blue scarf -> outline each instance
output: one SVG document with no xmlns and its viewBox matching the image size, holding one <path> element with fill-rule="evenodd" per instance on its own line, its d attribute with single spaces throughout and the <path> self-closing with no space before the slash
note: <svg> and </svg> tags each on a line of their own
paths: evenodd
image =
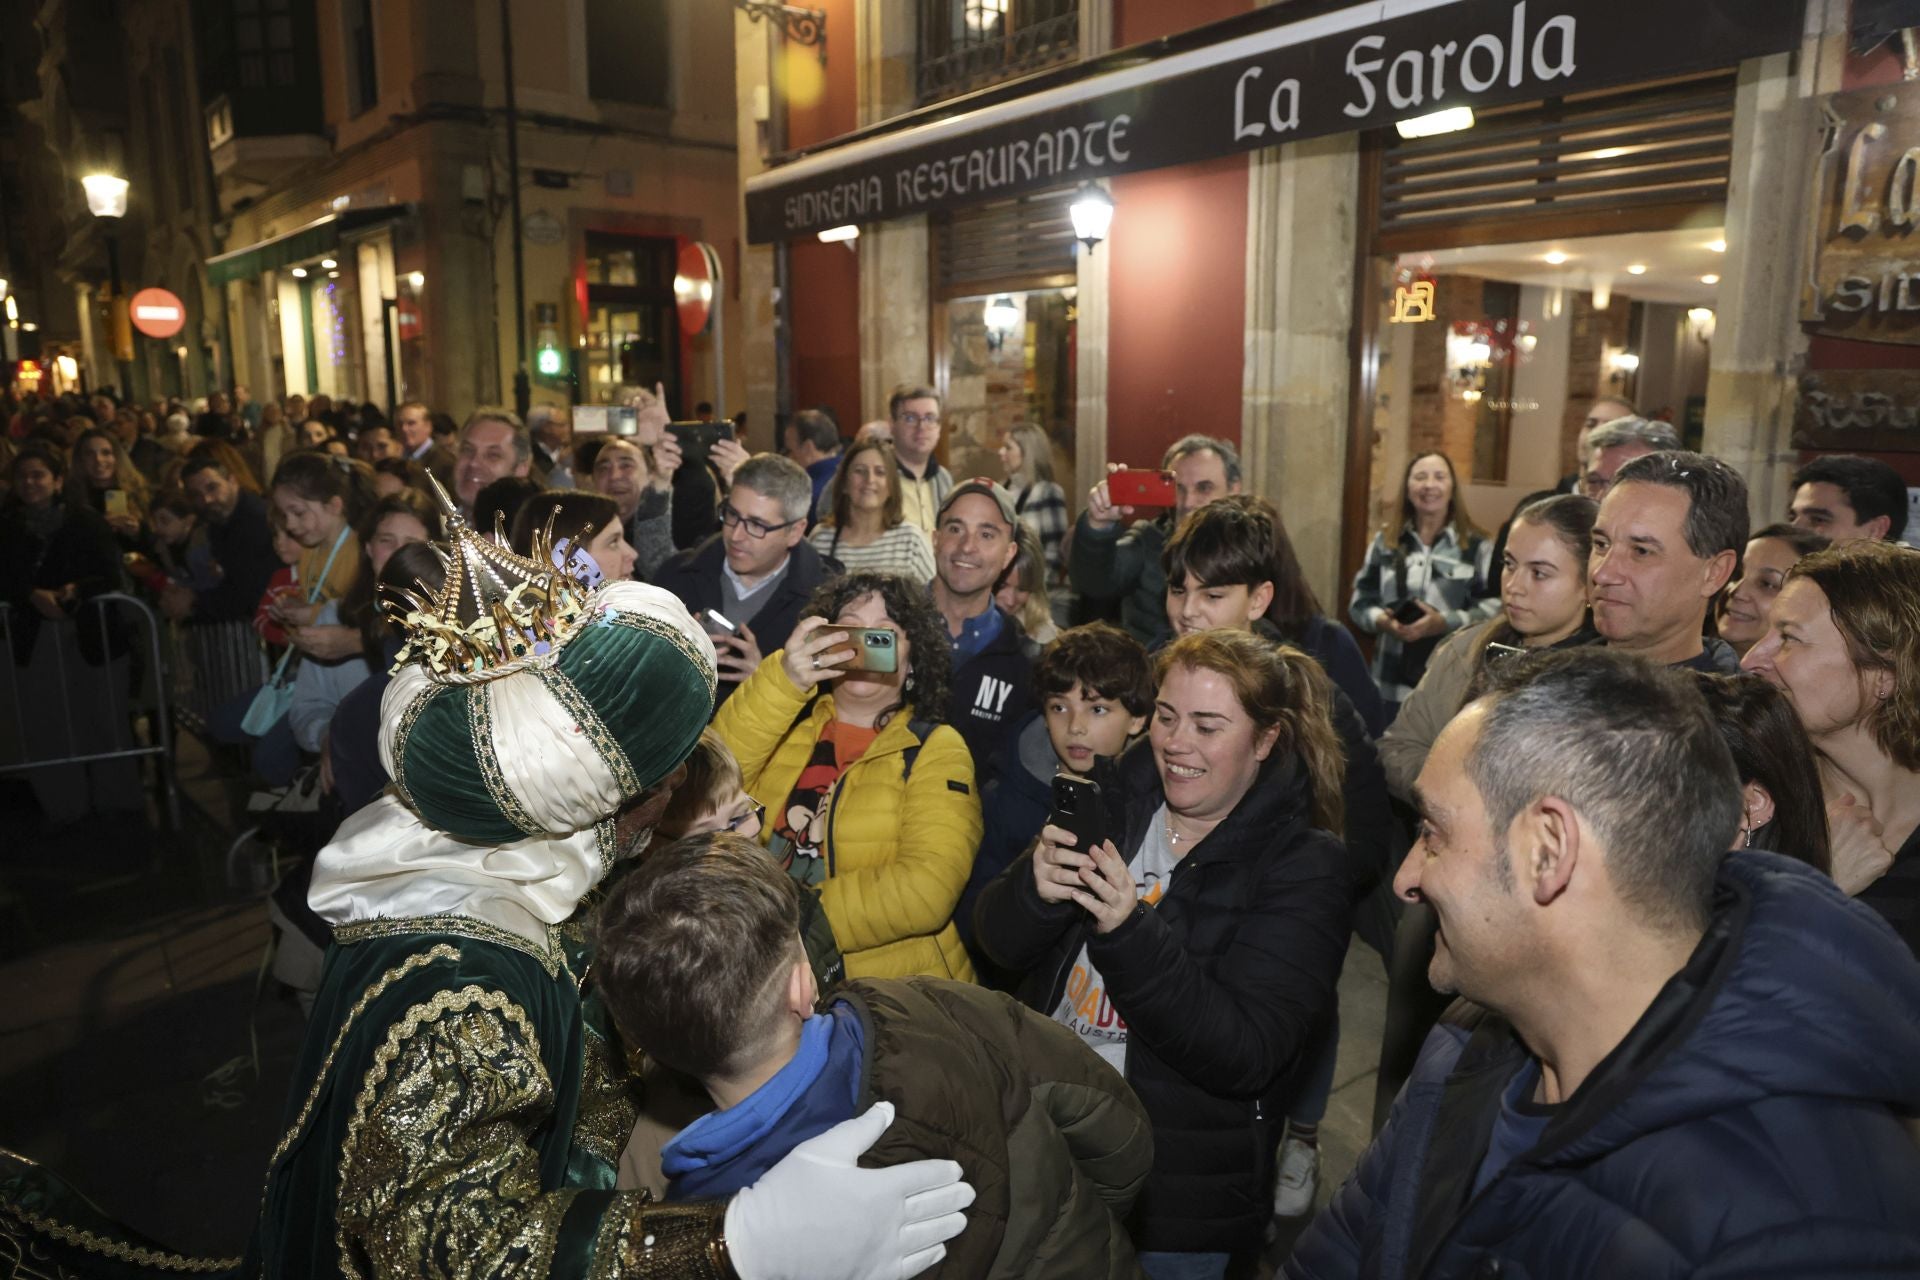
<svg viewBox="0 0 1920 1280">
<path fill-rule="evenodd" d="M 668 1200 L 725 1196 L 753 1183 L 794 1147 L 856 1114 L 864 1054 L 864 1038 L 857 1014 L 842 1001 L 804 1022 L 797 1053 L 777 1074 L 734 1107 L 709 1113 L 692 1123 L 661 1150 L 662 1169 L 669 1180 Z"/>
</svg>

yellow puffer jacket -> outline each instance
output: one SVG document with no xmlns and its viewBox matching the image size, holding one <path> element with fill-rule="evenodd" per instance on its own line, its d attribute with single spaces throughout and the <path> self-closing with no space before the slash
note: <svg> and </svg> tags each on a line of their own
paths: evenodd
<svg viewBox="0 0 1920 1280">
<path fill-rule="evenodd" d="M 983 830 L 971 756 L 958 731 L 941 724 L 925 737 L 909 779 L 903 778 L 906 750 L 919 741 L 906 714 L 897 712 L 866 751 L 837 781 L 828 801 L 828 822 L 822 856 L 829 867 L 821 902 L 844 957 L 848 976 L 889 978 L 922 975 L 974 982 L 974 971 L 952 920 Z M 738 759 L 748 795 L 779 813 L 834 712 L 831 693 L 822 694 L 808 710 L 809 694 L 796 689 L 775 652 L 722 704 L 712 726 Z"/>
</svg>

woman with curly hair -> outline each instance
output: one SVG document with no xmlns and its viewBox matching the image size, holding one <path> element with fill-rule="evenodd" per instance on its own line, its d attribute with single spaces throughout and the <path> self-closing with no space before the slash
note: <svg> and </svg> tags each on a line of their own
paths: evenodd
<svg viewBox="0 0 1920 1280">
<path fill-rule="evenodd" d="M 1741 666 L 1779 688 L 1791 704 L 1818 757 L 1828 819 L 1833 879 L 1850 895 L 1877 910 L 1916 953 L 1920 953 L 1920 553 L 1889 543 L 1858 542 L 1808 555 L 1793 565 L 1773 606 L 1768 632 L 1745 654 Z"/>
<path fill-rule="evenodd" d="M 763 841 L 798 881 L 817 890 L 851 977 L 931 976 L 972 981 L 975 973 L 952 920 L 981 835 L 982 821 L 970 752 L 957 730 L 945 724 L 950 676 L 950 641 L 922 585 L 890 574 L 858 573 L 827 582 L 816 592 L 783 650 L 769 655 L 718 712 L 712 726 L 738 759 L 746 791 L 768 811 Z M 881 642 L 877 648 L 862 643 L 862 631 Z"/>
</svg>

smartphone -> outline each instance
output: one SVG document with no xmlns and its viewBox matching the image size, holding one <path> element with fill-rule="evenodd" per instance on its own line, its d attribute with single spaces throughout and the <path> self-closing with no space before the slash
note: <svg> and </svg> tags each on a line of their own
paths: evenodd
<svg viewBox="0 0 1920 1280">
<path fill-rule="evenodd" d="M 1117 506 L 1157 508 L 1171 508 L 1176 506 L 1176 492 L 1171 472 L 1144 470 L 1122 470 L 1109 475 L 1107 482 L 1110 502 Z"/>
<path fill-rule="evenodd" d="M 609 435 L 621 437 L 635 437 L 638 431 L 637 410 L 632 406 L 611 406 L 606 409 L 606 430 Z"/>
<path fill-rule="evenodd" d="M 1489 664 L 1506 661 L 1525 654 L 1527 650 L 1523 647 L 1496 642 L 1489 642 L 1485 647 L 1485 661 Z"/>
<path fill-rule="evenodd" d="M 886 628 L 851 629 L 847 634 L 848 641 L 856 650 L 855 660 L 848 669 L 885 673 L 892 673 L 898 670 L 898 650 L 896 632 Z"/>
<path fill-rule="evenodd" d="M 708 457 L 714 444 L 723 439 L 730 440 L 735 438 L 733 423 L 724 421 L 704 422 L 668 422 L 666 429 L 678 441 L 683 457 L 683 466 L 697 462 L 704 463 Z"/>
<path fill-rule="evenodd" d="M 1075 851 L 1085 853 L 1108 839 L 1107 818 L 1102 791 L 1098 783 L 1081 776 L 1059 771 L 1052 780 L 1052 809 L 1047 820 L 1049 824 L 1073 834 L 1076 838 Z"/>
<path fill-rule="evenodd" d="M 739 635 L 739 627 L 717 611 L 710 609 L 703 612 L 702 619 L 709 633 L 723 633 L 727 635 Z"/>
<path fill-rule="evenodd" d="M 104 514 L 110 517 L 124 517 L 129 514 L 127 494 L 125 490 L 117 488 L 109 488 L 104 493 Z"/>
<path fill-rule="evenodd" d="M 1420 621 L 1425 614 L 1425 610 L 1419 601 L 1410 598 L 1406 598 L 1387 606 L 1390 617 L 1405 626 L 1410 626 Z"/>
</svg>

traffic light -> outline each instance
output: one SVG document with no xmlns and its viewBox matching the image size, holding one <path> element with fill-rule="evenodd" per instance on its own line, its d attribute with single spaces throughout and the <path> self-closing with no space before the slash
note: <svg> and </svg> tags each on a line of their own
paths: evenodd
<svg viewBox="0 0 1920 1280">
<path fill-rule="evenodd" d="M 536 305 L 536 337 L 534 357 L 534 372 L 538 377 L 556 383 L 565 381 L 567 376 L 567 353 L 558 331 L 558 304 L 542 303 Z"/>
</svg>

